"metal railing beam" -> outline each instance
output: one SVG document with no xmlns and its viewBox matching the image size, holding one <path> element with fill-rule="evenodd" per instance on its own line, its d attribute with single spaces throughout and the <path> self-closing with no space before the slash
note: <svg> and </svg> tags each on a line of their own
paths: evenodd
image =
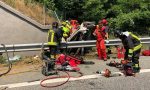
<svg viewBox="0 0 150 90">
<path fill-rule="evenodd" d="M 6 45 L 6 50 L 7 48 L 8 52 L 15 52 L 30 51 L 37 51 L 41 50 L 41 48 L 43 44 L 43 43 L 34 43 L 32 44 L 20 44 Z M 89 40 L 87 41 L 72 41 L 65 43 L 67 42 L 62 42 L 61 44 L 61 48 L 65 48 L 67 44 L 67 48 L 76 48 L 91 47 L 95 47 L 96 45 L 96 40 Z M 117 39 L 110 39 L 108 44 L 106 44 L 106 46 L 110 46 L 121 45 L 121 40 Z M 150 37 L 146 38 L 141 38 L 141 42 L 144 44 L 150 44 Z M 3 47 L 0 45 L 0 52 L 5 52 Z M 47 43 L 44 43 L 44 47 L 44 48 L 48 48 L 48 47 Z"/>
</svg>

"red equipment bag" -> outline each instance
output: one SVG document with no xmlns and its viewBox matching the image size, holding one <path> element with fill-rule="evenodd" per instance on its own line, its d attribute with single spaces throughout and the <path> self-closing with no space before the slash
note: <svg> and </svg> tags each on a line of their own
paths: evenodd
<svg viewBox="0 0 150 90">
<path fill-rule="evenodd" d="M 142 53 L 143 56 L 150 56 L 150 50 L 144 50 Z"/>
<path fill-rule="evenodd" d="M 68 62 L 71 67 L 75 67 L 80 64 L 81 64 L 82 60 L 79 59 L 75 57 L 67 55 L 61 54 L 56 61 L 56 64 L 61 64 L 61 65 L 65 63 L 66 62 Z"/>
<path fill-rule="evenodd" d="M 122 47 L 117 47 L 117 58 L 120 59 L 124 58 L 125 49 Z"/>
</svg>

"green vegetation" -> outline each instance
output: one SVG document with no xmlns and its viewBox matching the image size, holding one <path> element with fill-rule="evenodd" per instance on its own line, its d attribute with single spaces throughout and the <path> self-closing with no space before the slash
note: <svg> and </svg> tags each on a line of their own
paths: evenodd
<svg viewBox="0 0 150 90">
<path fill-rule="evenodd" d="M 45 6 L 50 9 L 57 11 L 62 19 L 66 19 L 73 18 L 77 19 L 82 22 L 83 21 L 97 21 L 103 18 L 106 18 L 108 21 L 109 19 L 109 25 L 111 28 L 111 30 L 114 30 L 119 29 L 123 31 L 127 31 L 125 30 L 131 31 L 140 35 L 149 35 L 150 37 L 150 0 L 31 0 L 34 1 L 39 2 L 43 4 L 45 3 Z"/>
<path fill-rule="evenodd" d="M 24 0 L 27 5 L 29 4 L 33 4 L 35 3 L 40 5 L 44 5 L 46 9 L 46 12 L 49 12 L 48 9 L 51 10 L 56 11 L 59 16 L 62 20 L 70 19 L 70 18 L 79 20 L 80 22 L 85 21 L 94 21 L 98 22 L 99 19 L 106 18 L 109 22 L 109 26 L 110 26 L 112 31 L 118 29 L 122 30 L 123 31 L 127 31 L 125 30 L 131 31 L 138 34 L 142 36 L 145 35 L 149 35 L 150 37 L 150 0 Z M 13 3 L 14 0 L 9 0 Z"/>
<path fill-rule="evenodd" d="M 0 64 L 2 64 L 6 63 L 6 59 L 1 55 L 0 56 Z"/>
</svg>

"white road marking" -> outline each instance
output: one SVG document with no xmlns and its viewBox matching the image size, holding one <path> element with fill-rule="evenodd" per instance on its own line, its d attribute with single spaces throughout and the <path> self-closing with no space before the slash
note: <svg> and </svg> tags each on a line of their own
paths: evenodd
<svg viewBox="0 0 150 90">
<path fill-rule="evenodd" d="M 40 83 L 40 81 L 33 81 L 35 82 L 30 82 L 16 83 L 12 84 L 0 85 L 0 88 L 5 88 L 3 87 L 11 88 L 15 88 L 19 87 L 28 86 L 39 85 Z M 99 78 L 103 76 L 100 74 L 94 74 L 92 75 L 87 75 L 77 78 L 70 78 L 69 81 L 74 81 L 79 80 L 90 79 Z M 56 78 L 58 79 L 53 79 L 45 81 L 44 83 L 53 83 L 62 82 L 67 80 L 67 78 Z M 150 69 L 144 69 L 140 70 L 140 73 L 143 73 L 150 72 Z M 115 72 L 113 73 L 118 73 L 122 75 L 124 75 L 120 72 Z"/>
</svg>

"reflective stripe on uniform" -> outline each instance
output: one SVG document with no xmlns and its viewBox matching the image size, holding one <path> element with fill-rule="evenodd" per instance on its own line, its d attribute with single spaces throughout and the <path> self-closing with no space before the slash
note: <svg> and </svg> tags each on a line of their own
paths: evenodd
<svg viewBox="0 0 150 90">
<path fill-rule="evenodd" d="M 142 47 L 142 44 L 140 44 L 136 46 L 133 48 L 133 51 L 136 51 Z M 139 38 L 135 35 L 130 32 L 129 33 L 130 35 L 136 39 L 140 41 L 140 38 Z"/>
<path fill-rule="evenodd" d="M 142 44 L 140 44 L 136 46 L 132 49 L 129 49 L 129 52 L 130 54 L 134 52 L 135 51 L 139 50 L 142 46 Z"/>
<path fill-rule="evenodd" d="M 51 41 L 52 42 L 54 42 L 54 32 L 52 32 Z"/>
<path fill-rule="evenodd" d="M 57 43 L 55 42 L 48 42 L 48 45 L 57 45 Z"/>
<path fill-rule="evenodd" d="M 128 54 L 128 56 L 130 59 L 133 55 L 134 54 L 130 55 L 132 54 Z"/>
<path fill-rule="evenodd" d="M 135 35 L 130 32 L 129 33 L 130 35 L 136 39 L 140 41 L 140 39 Z"/>
<path fill-rule="evenodd" d="M 69 36 L 65 33 L 64 32 L 63 37 L 67 37 Z"/>
<path fill-rule="evenodd" d="M 70 30 L 66 27 L 63 27 L 63 31 L 66 33 L 70 32 L 68 31 Z"/>
<path fill-rule="evenodd" d="M 55 32 L 53 30 L 49 30 L 48 33 L 48 45 L 57 45 L 56 41 L 55 43 L 54 40 L 54 36 Z"/>
<path fill-rule="evenodd" d="M 135 67 L 139 67 L 139 65 L 137 64 L 135 64 Z"/>
<path fill-rule="evenodd" d="M 133 52 L 133 50 L 131 49 L 129 49 L 129 54 L 132 54 Z"/>
<path fill-rule="evenodd" d="M 135 51 L 139 50 L 142 46 L 142 44 L 138 44 L 140 45 L 135 46 L 133 50 L 134 51 Z"/>
</svg>

